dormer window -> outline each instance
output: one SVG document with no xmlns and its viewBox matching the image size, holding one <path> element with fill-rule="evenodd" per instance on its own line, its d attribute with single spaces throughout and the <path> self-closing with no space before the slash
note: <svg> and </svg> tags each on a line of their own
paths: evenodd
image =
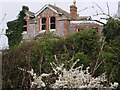
<svg viewBox="0 0 120 90">
<path fill-rule="evenodd" d="M 46 30 L 46 18 L 45 17 L 41 19 L 41 28 L 42 30 Z"/>
<path fill-rule="evenodd" d="M 55 26 L 56 21 L 54 16 L 52 17 L 50 17 L 50 29 L 55 29 L 55 28 L 56 24 Z"/>
</svg>

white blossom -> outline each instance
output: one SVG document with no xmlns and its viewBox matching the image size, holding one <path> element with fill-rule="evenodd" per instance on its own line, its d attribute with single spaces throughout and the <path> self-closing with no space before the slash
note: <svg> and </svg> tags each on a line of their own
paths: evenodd
<svg viewBox="0 0 120 90">
<path fill-rule="evenodd" d="M 104 73 L 101 75 L 97 77 L 92 77 L 89 72 L 90 67 L 87 67 L 84 71 L 83 69 L 84 65 L 80 66 L 76 68 L 73 67 L 78 63 L 76 62 L 80 61 L 78 60 L 74 63 L 73 64 L 69 70 L 68 71 L 65 67 L 64 69 L 64 64 L 58 65 L 54 63 L 50 63 L 51 66 L 54 72 L 54 74 L 58 74 L 58 79 L 56 79 L 55 83 L 50 85 L 51 88 L 106 88 L 106 86 L 105 86 L 100 83 L 107 81 L 106 76 L 106 74 Z M 52 75 L 52 73 L 46 74 L 44 73 L 39 76 L 36 75 L 36 72 L 35 74 L 32 68 L 31 71 L 27 71 L 21 68 L 19 68 L 20 70 L 25 71 L 31 74 L 32 77 L 33 75 L 34 80 L 31 84 L 31 87 L 37 86 L 37 88 L 45 87 L 46 86 L 44 82 L 42 80 L 43 77 L 50 77 L 48 76 Z M 111 82 L 111 86 L 108 88 L 117 88 L 118 84 L 119 83 L 115 82 L 112 84 Z"/>
<path fill-rule="evenodd" d="M 118 87 L 118 83 L 116 82 L 112 83 L 114 84 L 110 83 L 112 88 L 117 88 Z"/>
</svg>

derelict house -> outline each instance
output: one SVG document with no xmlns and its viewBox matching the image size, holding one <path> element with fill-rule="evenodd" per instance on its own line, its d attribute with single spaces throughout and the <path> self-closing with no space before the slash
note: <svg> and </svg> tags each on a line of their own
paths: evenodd
<svg viewBox="0 0 120 90">
<path fill-rule="evenodd" d="M 79 16 L 77 13 L 76 1 L 74 0 L 73 3 L 74 4 L 70 6 L 70 13 L 68 13 L 68 12 L 64 10 L 59 7 L 49 4 L 46 5 L 36 13 L 34 13 L 30 11 L 26 11 L 26 13 L 24 14 L 26 14 L 25 18 L 26 24 L 24 27 L 26 28 L 24 32 L 23 30 L 23 40 L 28 40 L 33 38 L 49 30 L 50 31 L 57 35 L 59 37 L 61 37 L 66 38 L 67 36 L 80 31 L 83 30 L 85 30 L 89 28 L 96 29 L 98 33 L 98 35 L 100 35 L 103 27 L 103 23 L 100 22 L 96 20 L 91 20 L 93 19 L 89 16 Z"/>
</svg>

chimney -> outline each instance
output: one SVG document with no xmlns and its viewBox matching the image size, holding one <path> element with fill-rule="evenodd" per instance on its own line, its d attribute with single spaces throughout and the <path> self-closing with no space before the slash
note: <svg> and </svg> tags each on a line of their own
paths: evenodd
<svg viewBox="0 0 120 90">
<path fill-rule="evenodd" d="M 77 19 L 77 15 L 78 17 L 77 13 L 76 0 L 74 0 L 73 3 L 74 4 L 70 6 L 70 17 L 73 19 Z"/>
</svg>

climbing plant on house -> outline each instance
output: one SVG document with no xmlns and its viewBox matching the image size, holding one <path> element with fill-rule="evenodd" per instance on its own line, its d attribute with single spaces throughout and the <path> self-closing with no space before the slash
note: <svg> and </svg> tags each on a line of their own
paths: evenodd
<svg viewBox="0 0 120 90">
<path fill-rule="evenodd" d="M 11 46 L 15 46 L 13 45 L 19 44 L 19 43 L 22 39 L 22 33 L 24 29 L 24 27 L 23 27 L 25 23 L 24 16 L 25 18 L 25 11 L 30 9 L 26 6 L 22 6 L 22 9 L 18 15 L 17 19 L 9 22 L 7 23 L 8 29 L 6 30 L 6 34 L 8 38 L 9 42 L 10 47 Z"/>
</svg>

